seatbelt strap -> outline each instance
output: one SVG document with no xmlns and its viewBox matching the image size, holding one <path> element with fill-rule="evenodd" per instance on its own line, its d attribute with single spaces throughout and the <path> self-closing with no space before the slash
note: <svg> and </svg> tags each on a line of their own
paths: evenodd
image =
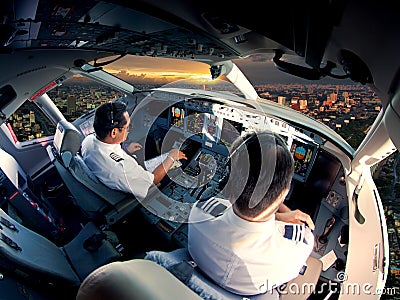
<svg viewBox="0 0 400 300">
<path fill-rule="evenodd" d="M 9 237 L 2 233 L 0 233 L 0 240 L 1 240 L 9 246 L 15 250 L 20 251 L 22 251 L 22 248 L 15 242 L 10 238 Z"/>
<path fill-rule="evenodd" d="M 170 272 L 182 282 L 186 284 L 188 283 L 191 278 L 194 271 L 194 268 L 198 265 L 193 261 L 183 261 L 166 268 Z"/>
</svg>

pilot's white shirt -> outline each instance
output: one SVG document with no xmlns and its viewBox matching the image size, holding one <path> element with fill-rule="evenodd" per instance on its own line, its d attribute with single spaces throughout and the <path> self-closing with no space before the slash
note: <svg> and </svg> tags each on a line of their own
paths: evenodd
<svg viewBox="0 0 400 300">
<path fill-rule="evenodd" d="M 97 178 L 107 186 L 111 188 L 133 194 L 139 199 L 143 199 L 147 194 L 149 188 L 153 182 L 154 175 L 140 166 L 134 158 L 129 155 L 122 149 L 120 144 L 109 144 L 102 142 L 96 138 L 95 134 L 91 134 L 83 140 L 81 148 L 82 156 L 85 162 Z"/>
<path fill-rule="evenodd" d="M 234 213 L 229 201 L 212 198 L 204 202 L 196 202 L 190 214 L 188 231 L 189 237 L 188 249 L 193 259 L 204 273 L 228 291 L 242 295 L 252 295 L 270 291 L 298 276 L 299 272 L 304 265 L 313 248 L 314 240 L 311 230 L 305 226 L 277 221 L 273 218 L 266 222 L 249 222 L 239 217 Z M 221 204 L 226 205 L 223 212 Z"/>
</svg>

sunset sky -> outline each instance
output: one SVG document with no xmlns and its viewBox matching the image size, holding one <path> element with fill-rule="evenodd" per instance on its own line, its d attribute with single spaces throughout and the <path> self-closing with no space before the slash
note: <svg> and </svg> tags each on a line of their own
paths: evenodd
<svg viewBox="0 0 400 300">
<path fill-rule="evenodd" d="M 203 63 L 192 61 L 186 61 L 163 58 L 156 58 L 140 56 L 131 56 L 129 57 L 125 57 L 105 67 L 107 71 L 125 79 L 130 79 L 130 81 L 140 81 L 142 80 L 153 81 L 151 80 L 164 82 L 186 78 L 210 77 L 209 66 Z"/>
</svg>

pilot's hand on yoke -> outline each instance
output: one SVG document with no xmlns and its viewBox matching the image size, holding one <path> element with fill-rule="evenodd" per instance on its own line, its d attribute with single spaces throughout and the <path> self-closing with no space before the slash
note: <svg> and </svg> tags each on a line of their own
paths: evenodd
<svg viewBox="0 0 400 300">
<path fill-rule="evenodd" d="M 186 154 L 178 149 L 175 148 L 169 151 L 169 155 L 172 159 L 176 161 L 176 160 L 187 159 Z"/>
</svg>

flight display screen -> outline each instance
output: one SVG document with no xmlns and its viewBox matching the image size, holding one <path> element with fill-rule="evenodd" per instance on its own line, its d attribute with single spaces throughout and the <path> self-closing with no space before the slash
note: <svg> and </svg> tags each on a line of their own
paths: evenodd
<svg viewBox="0 0 400 300">
<path fill-rule="evenodd" d="M 294 173 L 298 175 L 301 179 L 305 180 L 312 162 L 315 146 L 293 138 L 293 141 L 290 150 L 293 156 L 294 160 Z"/>
<path fill-rule="evenodd" d="M 222 119 L 212 114 L 206 113 L 205 116 L 205 123 L 203 128 L 203 132 L 204 132 L 208 140 L 214 142 L 218 143 L 220 136 L 220 131 L 221 123 Z"/>
<path fill-rule="evenodd" d="M 187 125 L 187 132 L 191 134 L 197 135 L 201 137 L 202 137 L 202 132 L 204 123 L 204 119 L 205 117 L 204 113 L 198 112 L 199 111 L 188 110 L 186 119 Z"/>
<path fill-rule="evenodd" d="M 183 130 L 184 128 L 184 119 L 186 114 L 185 112 L 185 108 L 182 106 L 177 105 L 173 105 L 171 108 L 171 123 L 170 125 L 172 126 Z"/>
<path fill-rule="evenodd" d="M 243 127 L 242 123 L 225 119 L 224 119 L 221 133 L 220 142 L 225 145 L 225 146 L 230 147 L 235 139 L 240 136 L 243 129 Z"/>
</svg>

